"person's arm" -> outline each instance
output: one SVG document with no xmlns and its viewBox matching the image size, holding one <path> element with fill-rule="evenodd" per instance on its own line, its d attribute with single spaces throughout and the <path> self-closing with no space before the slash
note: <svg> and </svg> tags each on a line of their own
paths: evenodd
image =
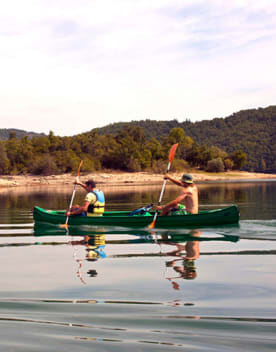
<svg viewBox="0 0 276 352">
<path fill-rule="evenodd" d="M 86 185 L 80 181 L 78 177 L 77 176 L 74 183 L 77 185 L 80 185 L 82 187 L 86 190 Z"/>
<path fill-rule="evenodd" d="M 174 200 L 170 202 L 165 205 L 161 206 L 157 206 L 156 209 L 157 210 L 162 210 L 162 212 L 167 212 L 171 209 L 177 206 L 186 196 L 186 195 L 187 194 L 183 193 L 180 195 Z"/>
<path fill-rule="evenodd" d="M 168 179 L 169 180 L 175 184 L 179 186 L 182 186 L 182 183 L 179 181 L 171 177 L 170 175 L 166 174 L 164 175 L 164 179 Z"/>
<path fill-rule="evenodd" d="M 76 210 L 70 211 L 67 212 L 67 214 L 68 216 L 73 215 L 77 215 L 82 213 L 83 212 L 87 212 L 89 204 L 91 203 L 89 202 L 85 201 L 83 205 Z"/>
<path fill-rule="evenodd" d="M 163 211 L 167 211 L 171 209 L 172 208 L 176 207 L 178 203 L 176 199 L 170 202 L 165 205 L 161 206 L 161 207 L 160 211 L 162 209 Z"/>
</svg>

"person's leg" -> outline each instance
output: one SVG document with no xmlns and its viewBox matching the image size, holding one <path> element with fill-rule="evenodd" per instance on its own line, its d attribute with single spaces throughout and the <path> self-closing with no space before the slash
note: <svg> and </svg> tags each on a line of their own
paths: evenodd
<svg viewBox="0 0 276 352">
<path fill-rule="evenodd" d="M 169 213 L 171 209 L 162 209 L 161 213 L 160 214 L 161 216 L 165 216 L 169 214 L 167 213 Z"/>
<path fill-rule="evenodd" d="M 74 205 L 76 206 L 72 206 L 70 211 L 75 211 L 79 209 L 81 207 L 78 205 Z M 82 213 L 71 215 L 74 216 L 87 216 L 87 213 L 83 211 L 84 212 L 80 212 Z"/>
</svg>

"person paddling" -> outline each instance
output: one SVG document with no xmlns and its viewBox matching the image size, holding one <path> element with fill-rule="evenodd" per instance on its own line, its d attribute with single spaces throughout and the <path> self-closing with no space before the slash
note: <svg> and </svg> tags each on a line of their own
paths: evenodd
<svg viewBox="0 0 276 352">
<path fill-rule="evenodd" d="M 105 201 L 104 193 L 100 190 L 96 188 L 96 184 L 94 180 L 90 179 L 84 183 L 80 182 L 77 177 L 75 184 L 79 185 L 84 188 L 87 192 L 84 202 L 82 206 L 78 205 L 72 206 L 70 210 L 66 212 L 66 216 L 100 216 L 104 213 Z"/>
<path fill-rule="evenodd" d="M 164 178 L 169 180 L 175 184 L 183 188 L 183 189 L 177 198 L 163 206 L 157 206 L 155 209 L 161 211 L 161 216 L 167 215 L 172 211 L 176 211 L 184 213 L 183 206 L 181 203 L 182 201 L 184 203 L 186 212 L 189 214 L 198 214 L 198 190 L 196 185 L 194 184 L 192 175 L 186 174 L 183 175 L 180 181 L 173 178 L 165 173 Z"/>
</svg>

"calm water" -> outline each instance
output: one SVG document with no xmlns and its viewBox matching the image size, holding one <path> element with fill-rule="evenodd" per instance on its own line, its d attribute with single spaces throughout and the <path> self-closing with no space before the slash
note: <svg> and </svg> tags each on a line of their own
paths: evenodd
<svg viewBox="0 0 276 352">
<path fill-rule="evenodd" d="M 44 188 L 0 190 L 0 286 L 0 351 L 130 351 L 276 351 L 276 182 L 251 182 L 252 183 L 205 184 L 199 185 L 201 209 L 222 207 L 233 203 L 240 206 L 241 220 L 239 226 L 170 231 L 164 230 L 146 234 L 142 229 L 133 231 L 120 228 L 71 228 L 68 234 L 55 227 L 45 229 L 33 227 L 32 208 L 35 204 L 48 209 L 65 209 L 68 205 L 72 191 L 71 187 L 58 190 Z M 158 200 L 160 187 L 133 187 L 129 185 L 122 188 L 103 188 L 106 194 L 108 210 L 134 209 Z M 164 203 L 175 196 L 177 188 L 168 185 L 164 197 Z M 80 189 L 76 196 L 76 202 L 81 202 L 84 194 Z"/>
</svg>

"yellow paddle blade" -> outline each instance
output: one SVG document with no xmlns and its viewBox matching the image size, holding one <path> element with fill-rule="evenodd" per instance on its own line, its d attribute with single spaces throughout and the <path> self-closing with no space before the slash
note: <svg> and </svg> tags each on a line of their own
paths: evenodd
<svg viewBox="0 0 276 352">
<path fill-rule="evenodd" d="M 171 163 L 174 158 L 176 152 L 177 146 L 178 148 L 178 143 L 177 143 L 173 145 L 172 146 L 170 149 L 168 159 L 170 163 Z"/>
<path fill-rule="evenodd" d="M 58 227 L 64 229 L 62 228 L 67 229 L 68 229 L 68 224 L 66 223 L 64 224 L 58 225 L 60 226 Z"/>
</svg>

